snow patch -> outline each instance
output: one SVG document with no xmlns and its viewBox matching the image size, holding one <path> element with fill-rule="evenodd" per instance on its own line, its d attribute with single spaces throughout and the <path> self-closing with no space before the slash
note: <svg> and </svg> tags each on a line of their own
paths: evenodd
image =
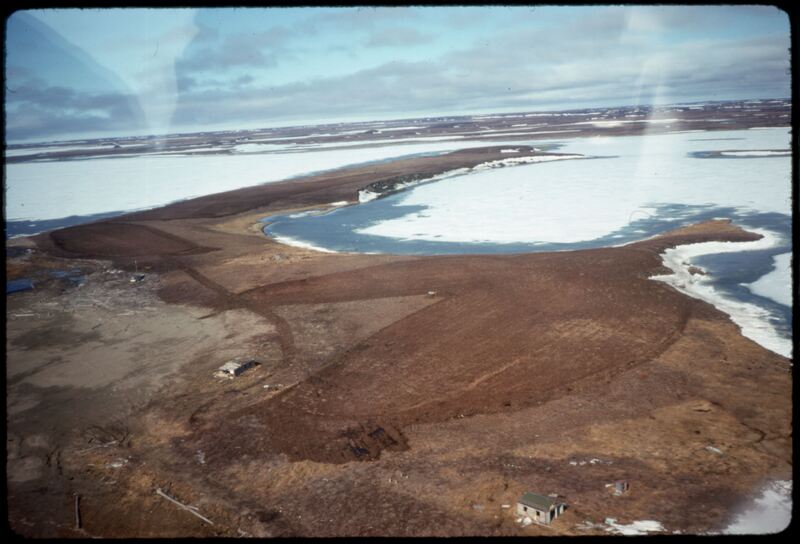
<svg viewBox="0 0 800 544">
<path fill-rule="evenodd" d="M 615 518 L 606 518 L 604 523 L 610 527 L 604 529 L 608 532 L 618 533 L 628 536 L 633 536 L 646 534 L 650 532 L 661 532 L 666 531 L 660 522 L 651 520 L 645 520 L 635 521 L 627 525 L 617 523 Z"/>
<path fill-rule="evenodd" d="M 278 242 L 287 245 L 300 248 L 305 249 L 326 253 L 338 253 L 337 251 L 324 248 L 290 237 L 286 236 L 274 236 L 273 239 Z"/>
<path fill-rule="evenodd" d="M 659 124 L 670 123 L 680 121 L 680 119 L 672 118 L 674 119 L 629 119 L 586 121 L 570 123 L 568 125 L 592 125 L 598 127 L 615 127 L 631 123 L 646 123 Z"/>
<path fill-rule="evenodd" d="M 390 127 L 392 128 L 381 128 L 381 132 L 408 130 L 426 128 L 425 126 L 413 125 L 415 126 Z"/>
<path fill-rule="evenodd" d="M 783 150 L 781 151 L 723 151 L 719 154 L 725 156 L 750 157 L 778 156 L 791 156 L 791 150 Z"/>
<path fill-rule="evenodd" d="M 233 147 L 233 151 L 240 153 L 257 153 L 271 151 L 285 150 L 296 145 L 292 143 L 288 144 L 276 144 L 254 143 L 248 143 L 246 144 L 240 144 Z"/>
<path fill-rule="evenodd" d="M 474 171 L 479 171 L 489 169 L 515 165 L 536 163 L 570 159 L 585 158 L 581 155 L 547 155 L 543 156 L 534 156 L 516 157 L 485 162 L 478 165 L 473 168 Z"/>
<path fill-rule="evenodd" d="M 537 131 L 523 132 L 512 132 L 492 131 L 486 131 L 482 133 L 469 133 L 472 135 L 479 136 L 483 134 L 487 134 L 491 136 L 530 136 L 542 134 L 555 134 L 568 133 L 581 132 L 581 129 L 570 129 L 568 130 Z"/>
<path fill-rule="evenodd" d="M 113 148 L 113 145 L 107 144 L 108 145 L 94 146 L 51 146 L 45 147 L 23 148 L 10 149 L 6 148 L 4 152 L 5 156 L 9 157 L 43 153 L 57 153 L 71 151 L 82 151 L 86 152 L 91 151 L 98 151 L 109 150 Z"/>
<path fill-rule="evenodd" d="M 368 202 L 377 198 L 382 195 L 378 193 L 367 190 L 360 190 L 358 194 L 359 203 L 363 203 Z"/>
</svg>

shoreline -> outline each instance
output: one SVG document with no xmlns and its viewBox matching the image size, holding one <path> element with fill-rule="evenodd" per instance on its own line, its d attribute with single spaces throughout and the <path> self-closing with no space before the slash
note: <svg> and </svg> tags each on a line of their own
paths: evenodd
<svg viewBox="0 0 800 544">
<path fill-rule="evenodd" d="M 708 282 L 707 272 L 692 263 L 691 259 L 704 255 L 732 252 L 752 251 L 779 246 L 779 239 L 776 234 L 764 229 L 751 229 L 747 231 L 761 235 L 762 239 L 749 242 L 706 242 L 689 245 L 680 245 L 666 250 L 662 255 L 664 265 L 671 270 L 671 274 L 653 276 L 651 279 L 669 284 L 677 290 L 690 296 L 709 303 L 719 310 L 727 314 L 742 329 L 742 335 L 764 347 L 788 359 L 792 358 L 792 339 L 783 338 L 769 323 L 770 313 L 756 305 L 735 300 L 720 293 Z"/>
<path fill-rule="evenodd" d="M 744 231 L 761 235 L 762 240 L 747 242 L 703 242 L 669 248 L 662 254 L 663 264 L 673 272 L 671 274 L 651 276 L 651 279 L 669 284 L 680 292 L 708 303 L 726 314 L 741 328 L 743 336 L 784 357 L 792 359 L 793 340 L 782 335 L 771 325 L 772 313 L 756 304 L 740 301 L 719 292 L 709 283 L 710 277 L 707 271 L 692 263 L 691 258 L 700 256 L 731 252 L 745 252 L 772 248 L 780 245 L 780 239 L 777 234 L 765 229 L 749 228 Z M 326 253 L 338 253 L 377 254 L 369 252 L 343 252 L 323 247 L 287 236 L 274 235 L 267 232 L 268 225 L 261 228 L 266 237 L 284 245 Z M 611 247 L 623 247 L 659 237 L 660 233 L 641 239 Z M 400 191 L 416 184 L 410 184 L 399 189 L 395 187 L 388 192 L 374 197 L 377 198 Z M 317 208 L 322 215 L 338 208 L 329 206 L 325 208 Z M 441 176 L 434 176 L 419 183 L 438 180 Z M 347 205 L 359 205 L 371 200 L 362 200 Z M 563 251 L 583 251 L 579 249 L 562 250 Z M 360 199 L 364 190 L 359 192 Z M 447 173 L 440 175 L 450 177 Z M 376 253 L 391 255 L 393 253 Z"/>
</svg>

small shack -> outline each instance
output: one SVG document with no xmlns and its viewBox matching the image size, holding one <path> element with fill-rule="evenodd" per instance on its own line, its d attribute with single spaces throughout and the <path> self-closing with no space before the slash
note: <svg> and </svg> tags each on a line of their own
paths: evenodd
<svg viewBox="0 0 800 544">
<path fill-rule="evenodd" d="M 534 522 L 545 525 L 550 525 L 553 520 L 563 513 L 566 507 L 565 503 L 558 501 L 558 496 L 546 496 L 537 494 L 530 492 L 525 492 L 517 502 L 517 514 L 528 518 Z"/>
<path fill-rule="evenodd" d="M 243 361 L 239 359 L 235 359 L 228 362 L 221 366 L 215 374 L 216 377 L 225 378 L 229 378 L 231 379 L 237 377 L 249 369 L 254 367 L 260 363 L 253 359 L 247 359 Z"/>
</svg>

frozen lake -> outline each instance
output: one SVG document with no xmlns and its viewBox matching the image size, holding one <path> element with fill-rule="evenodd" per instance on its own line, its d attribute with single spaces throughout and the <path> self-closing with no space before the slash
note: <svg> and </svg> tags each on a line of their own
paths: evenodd
<svg viewBox="0 0 800 544">
<path fill-rule="evenodd" d="M 283 146 L 278 153 L 266 147 L 257 154 L 251 147 L 228 154 L 191 155 L 168 151 L 111 158 L 95 158 L 60 160 L 43 160 L 6 164 L 5 208 L 7 227 L 17 235 L 30 234 L 61 226 L 61 222 L 70 220 L 74 224 L 99 218 L 99 214 L 119 213 L 155 207 L 190 198 L 302 176 L 317 172 L 402 157 L 444 153 L 463 148 L 502 145 L 506 142 L 472 141 L 427 141 L 409 140 L 390 145 L 356 148 L 305 147 L 302 152 Z"/>
<path fill-rule="evenodd" d="M 728 157 L 698 156 L 701 151 L 787 149 L 791 146 L 789 129 L 769 129 L 563 140 L 559 153 L 575 153 L 597 158 L 590 160 L 557 161 L 474 172 L 416 186 L 398 194 L 323 215 L 286 218 L 269 226 L 270 234 L 290 237 L 317 246 L 339 251 L 418 253 L 422 254 L 573 249 L 623 243 L 642 238 L 717 210 L 744 216 L 767 212 L 791 216 L 791 157 L 783 155 L 760 155 Z"/>
<path fill-rule="evenodd" d="M 522 242 L 551 243 L 572 243 L 594 240 L 621 230 L 631 223 L 632 215 L 653 214 L 655 209 L 672 205 L 734 207 L 753 211 L 791 214 L 791 157 L 759 156 L 733 159 L 692 157 L 695 151 L 787 149 L 791 146 L 787 129 L 770 130 L 694 133 L 608 138 L 578 138 L 565 141 L 559 152 L 613 157 L 594 161 L 570 161 L 523 166 L 507 170 L 495 170 L 459 177 L 412 189 L 396 202 L 394 206 L 420 206 L 424 207 L 387 220 L 377 221 L 356 230 L 360 233 L 404 240 L 507 243 Z M 711 139 L 712 135 L 719 138 L 739 137 L 744 140 Z M 497 217 L 487 222 L 486 215 Z"/>
</svg>

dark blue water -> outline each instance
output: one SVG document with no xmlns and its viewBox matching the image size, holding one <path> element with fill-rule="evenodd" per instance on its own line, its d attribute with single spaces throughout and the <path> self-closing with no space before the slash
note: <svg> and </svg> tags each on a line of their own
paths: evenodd
<svg viewBox="0 0 800 544">
<path fill-rule="evenodd" d="M 784 338 L 792 338 L 792 308 L 778 303 L 771 299 L 754 294 L 744 284 L 752 283 L 774 269 L 773 257 L 780 254 L 792 252 L 791 233 L 792 220 L 790 216 L 776 213 L 770 214 L 766 213 L 740 217 L 734 221 L 745 229 L 756 228 L 766 229 L 780 234 L 784 242 L 776 247 L 763 250 L 708 255 L 695 258 L 693 262 L 707 270 L 713 278 L 712 283 L 717 290 L 729 298 L 757 305 L 769 311 L 773 325 Z"/>
<path fill-rule="evenodd" d="M 68 270 L 51 270 L 49 271 L 41 270 L 35 273 L 33 277 L 37 282 L 44 281 L 50 278 L 61 280 L 63 286 L 73 287 L 83 285 L 86 281 L 86 274 L 80 269 L 75 268 Z M 34 279 L 28 278 L 7 281 L 6 294 L 9 294 L 34 289 L 35 285 Z"/>
<path fill-rule="evenodd" d="M 399 193 L 365 203 L 338 208 L 331 211 L 273 215 L 262 219 L 265 234 L 278 237 L 285 236 L 301 240 L 323 248 L 344 252 L 407 254 L 413 255 L 481 254 L 516 253 L 573 250 L 613 246 L 640 240 L 679 227 L 719 217 L 731 218 L 738 224 L 745 220 L 754 226 L 765 224 L 760 228 L 782 227 L 787 239 L 791 239 L 791 217 L 780 214 L 742 213 L 733 208 L 676 204 L 653 205 L 657 213 L 647 217 L 636 217 L 625 227 L 593 240 L 570 243 L 537 242 L 527 243 L 495 243 L 404 240 L 355 232 L 377 223 L 425 210 L 423 205 L 397 205 L 405 195 Z M 779 216 L 787 220 L 786 226 L 772 217 Z"/>
<path fill-rule="evenodd" d="M 122 215 L 129 212 L 123 211 L 115 211 L 97 214 L 78 216 L 72 216 L 49 220 L 39 220 L 29 221 L 25 220 L 15 221 L 6 221 L 6 239 L 17 236 L 32 235 L 53 230 L 92 222 Z"/>
</svg>

